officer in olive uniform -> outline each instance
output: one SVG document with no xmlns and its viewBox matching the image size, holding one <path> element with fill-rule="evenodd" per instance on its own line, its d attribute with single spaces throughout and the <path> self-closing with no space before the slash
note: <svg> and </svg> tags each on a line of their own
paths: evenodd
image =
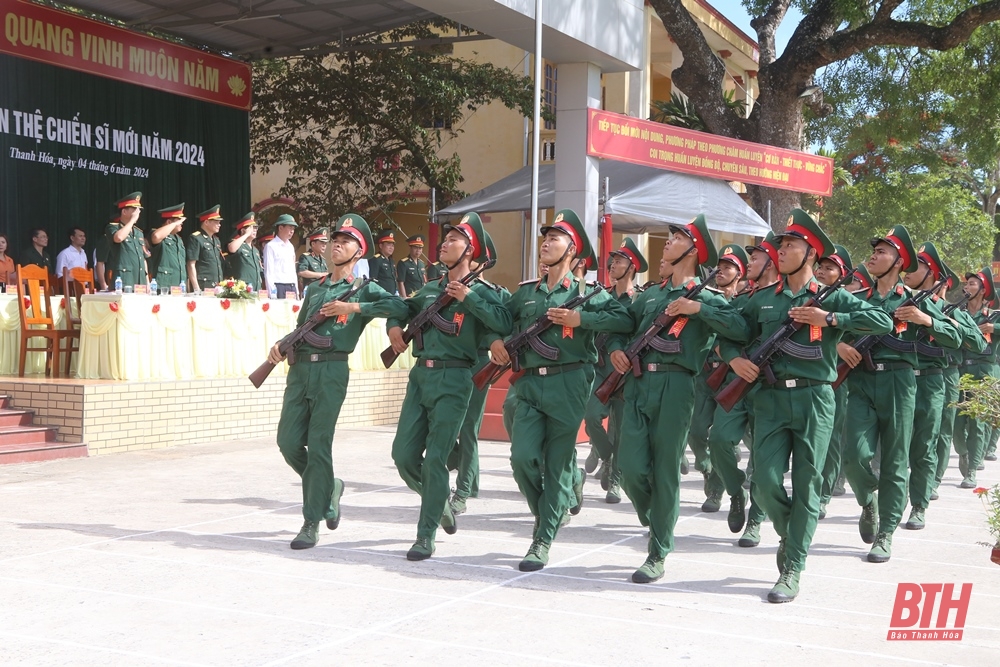
<svg viewBox="0 0 1000 667">
<path fill-rule="evenodd" d="M 458 441 L 448 460 L 448 469 L 457 471 L 455 488 L 450 503 L 453 513 L 458 516 L 466 511 L 466 505 L 468 497 L 478 497 L 479 479 L 478 435 L 483 419 L 489 386 L 481 390 L 474 387 L 465 417 L 460 430 Z M 489 361 L 488 353 L 490 337 L 488 336 L 479 343 L 478 358 L 473 370 L 480 368 Z M 480 277 L 476 280 L 494 290 L 503 304 L 510 299 L 510 293 L 504 287 L 492 284 Z M 494 243 L 488 232 L 484 232 L 488 258 L 494 260 L 498 258 Z"/>
<path fill-rule="evenodd" d="M 596 467 L 596 460 L 605 461 L 599 480 L 606 493 L 606 503 L 617 504 L 621 499 L 621 476 L 617 458 L 624 407 L 624 399 L 621 392 L 617 392 L 605 404 L 593 394 L 588 399 L 584 417 L 584 424 L 592 449 L 585 466 L 585 472 L 592 472 Z M 648 271 L 648 263 L 631 238 L 625 238 L 619 249 L 610 252 L 611 261 L 609 275 L 614 282 L 614 297 L 627 309 L 636 294 L 634 284 L 635 274 Z M 598 351 L 598 361 L 595 367 L 594 387 L 599 386 L 612 371 L 607 344 L 609 335 L 601 333 L 594 341 Z M 607 431 L 604 426 L 604 419 L 608 419 Z"/>
<path fill-rule="evenodd" d="M 380 232 L 377 238 L 379 251 L 368 261 L 371 278 L 389 293 L 396 294 L 398 289 L 396 272 L 392 258 L 395 246 L 393 232 L 387 229 Z"/>
<path fill-rule="evenodd" d="M 868 562 L 881 563 L 890 560 L 892 539 L 906 506 L 910 444 L 913 431 L 916 390 L 915 368 L 918 364 L 915 340 L 923 327 L 939 346 L 954 349 L 961 345 L 961 336 L 955 325 L 944 316 L 939 305 L 928 298 L 917 307 L 902 305 L 912 296 L 899 279 L 900 272 L 918 272 L 918 258 L 905 227 L 897 224 L 885 236 L 872 239 L 873 254 L 866 264 L 876 282 L 872 289 L 856 296 L 892 315 L 896 323 L 890 335 L 883 335 L 866 360 L 846 344 L 842 344 L 837 353 L 854 369 L 847 378 L 850 385 L 843 462 L 847 478 L 862 509 L 859 531 L 864 542 L 873 545 L 868 555 Z M 871 463 L 877 448 L 880 452 L 879 475 L 874 474 Z"/>
<path fill-rule="evenodd" d="M 226 275 L 244 282 L 255 290 L 260 290 L 263 286 L 263 270 L 261 254 L 254 244 L 258 227 L 254 212 L 249 212 L 236 223 L 232 239 L 227 246 L 228 254 L 226 261 Z"/>
<path fill-rule="evenodd" d="M 426 275 L 426 264 L 419 258 L 424 246 L 424 241 L 421 235 L 414 235 L 407 238 L 409 249 L 409 256 L 396 264 L 396 272 L 400 294 L 405 298 L 413 294 L 427 282 Z"/>
<path fill-rule="evenodd" d="M 835 291 L 818 308 L 805 305 L 823 287 L 814 279 L 812 266 L 819 258 L 834 253 L 833 243 L 806 212 L 794 209 L 783 234 L 779 234 L 779 271 L 783 277 L 775 289 L 758 289 L 741 310 L 747 340 L 765 340 L 784 324 L 787 317 L 803 325 L 790 338 L 791 343 L 820 350 L 818 359 L 789 345 L 771 363 L 775 384 L 759 383 L 753 398 L 755 421 L 753 460 L 757 499 L 770 517 L 781 540 L 776 558 L 780 577 L 767 596 L 770 603 L 791 602 L 798 594 L 800 577 L 818 521 L 823 469 L 834 421 L 835 403 L 831 382 L 838 376 L 836 347 L 845 332 L 879 335 L 889 332 L 893 324 L 889 314 L 840 290 Z M 735 373 L 748 382 L 756 382 L 760 369 L 741 353 L 741 348 L 723 340 L 721 352 Z M 784 489 L 784 474 L 791 469 L 792 497 Z"/>
<path fill-rule="evenodd" d="M 743 328 L 740 316 L 721 295 L 702 289 L 694 299 L 684 298 L 685 294 L 701 282 L 696 276 L 699 266 L 714 267 L 718 262 L 717 251 L 709 233 L 704 215 L 697 215 L 687 226 L 670 225 L 671 235 L 664 246 L 661 266 L 671 274 L 662 284 L 650 287 L 637 296 L 629 308 L 633 324 L 626 336 L 612 336 L 609 342 L 612 365 L 627 376 L 624 387 L 625 407 L 619 454 L 623 489 L 632 501 L 641 524 L 650 530 L 646 561 L 631 575 L 634 583 L 649 583 L 664 576 L 664 559 L 674 548 L 673 533 L 679 513 L 680 467 L 695 402 L 695 376 L 702 370 L 717 335 L 742 337 Z M 672 326 L 661 332 L 640 359 L 642 374 L 637 378 L 631 376 L 631 364 L 623 351 L 634 337 L 641 336 L 662 312 L 678 317 Z"/>
<path fill-rule="evenodd" d="M 326 275 L 328 271 L 327 265 L 324 255 L 329 241 L 326 228 L 318 228 L 307 237 L 310 251 L 301 255 L 298 261 L 296 270 L 303 290 Z"/>
<path fill-rule="evenodd" d="M 143 233 L 137 226 L 138 219 L 142 209 L 141 200 L 142 192 L 135 192 L 123 198 L 116 203 L 119 213 L 118 220 L 110 223 L 106 226 L 105 233 L 109 243 L 107 267 L 110 272 L 110 284 L 113 285 L 116 279 L 120 276 L 123 286 L 147 285 L 148 274 L 142 241 Z"/>
<path fill-rule="evenodd" d="M 148 263 L 150 274 L 156 280 L 158 289 L 169 293 L 169 288 L 181 285 L 186 275 L 186 253 L 184 243 L 180 235 L 186 218 L 184 212 L 184 203 L 158 210 L 160 218 L 158 227 L 150 234 L 151 256 Z"/>
<path fill-rule="evenodd" d="M 478 215 L 469 212 L 456 226 L 446 225 L 442 256 L 451 269 L 448 279 L 429 284 L 405 301 L 408 311 L 406 315 L 387 319 L 387 330 L 393 349 L 400 354 L 406 350 L 402 335 L 407 322 L 446 293 L 455 299 L 439 312 L 442 324 L 433 323 L 423 330 L 423 348 L 412 350 L 417 359 L 410 373 L 391 454 L 401 477 L 410 488 L 421 495 L 421 504 L 416 540 L 406 555 L 409 560 L 423 560 L 434 554 L 436 530 L 440 524 L 449 535 L 456 532 L 457 524 L 449 503 L 449 479 L 447 460 L 454 447 L 467 412 L 473 389 L 472 367 L 478 360 L 477 347 L 488 331 L 500 336 L 510 332 L 511 316 L 493 289 L 478 281 L 467 287 L 459 281 L 470 272 L 470 262 L 486 262 L 487 252 L 484 229 Z"/>
<path fill-rule="evenodd" d="M 833 491 L 842 472 L 843 436 L 847 410 L 848 383 L 844 382 L 835 389 L 835 414 L 832 434 L 823 471 L 823 483 L 819 519 L 826 519 L 827 507 L 833 496 Z M 815 273 L 816 279 L 825 286 L 831 285 L 854 273 L 852 259 L 847 249 L 834 243 L 834 253 L 819 260 Z"/>
<path fill-rule="evenodd" d="M 439 259 L 429 265 L 426 270 L 426 281 L 430 282 L 439 278 L 447 274 L 449 269 Z M 437 245 L 436 252 L 436 256 L 440 258 L 440 244 Z"/>
<path fill-rule="evenodd" d="M 399 298 L 387 293 L 372 282 L 345 301 L 338 300 L 356 287 L 352 273 L 354 264 L 362 257 L 370 257 L 373 244 L 368 225 L 359 215 L 347 214 L 336 223 L 331 255 L 335 265 L 333 272 L 311 287 L 298 314 L 297 326 L 301 326 L 318 311 L 329 317 L 313 331 L 332 340 L 329 347 L 320 348 L 304 343 L 288 358 L 289 368 L 277 432 L 277 444 L 287 463 L 302 479 L 304 524 L 290 545 L 292 549 L 305 549 L 317 545 L 319 522 L 325 520 L 328 530 L 337 529 L 341 519 L 340 502 L 345 482 L 334 476 L 332 447 L 337 419 L 347 393 L 349 378 L 348 356 L 354 349 L 367 324 L 374 318 L 405 316 L 406 307 Z M 269 354 L 269 361 L 276 364 L 283 359 L 276 343 Z"/>
<path fill-rule="evenodd" d="M 191 292 L 212 289 L 223 279 L 223 260 L 221 252 L 221 243 L 218 236 L 222 220 L 218 204 L 211 208 L 199 214 L 200 230 L 191 234 L 185 242 L 188 278 Z"/>
</svg>

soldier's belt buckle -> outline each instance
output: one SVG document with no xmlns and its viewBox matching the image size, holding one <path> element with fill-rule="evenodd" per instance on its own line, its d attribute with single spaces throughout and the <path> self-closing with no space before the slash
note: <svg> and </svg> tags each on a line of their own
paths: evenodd
<svg viewBox="0 0 1000 667">
<path fill-rule="evenodd" d="M 797 380 L 793 379 L 790 379 L 785 381 L 785 387 L 788 388 L 796 388 L 797 386 Z"/>
<path fill-rule="evenodd" d="M 712 362 L 710 365 L 710 367 L 714 369 L 719 367 L 720 363 L 721 362 Z"/>
<path fill-rule="evenodd" d="M 312 362 L 318 362 L 320 359 L 320 354 L 311 354 L 308 359 Z"/>
<path fill-rule="evenodd" d="M 657 364 L 653 363 L 649 363 L 648 365 L 647 363 L 647 371 L 652 372 L 656 372 L 657 368 Z"/>
<path fill-rule="evenodd" d="M 424 363 L 425 367 L 430 368 L 434 368 L 434 360 L 425 360 Z"/>
<path fill-rule="evenodd" d="M 546 376 L 548 373 L 548 368 L 546 367 L 539 367 L 537 371 L 539 376 Z"/>
<path fill-rule="evenodd" d="M 885 367 L 883 363 L 879 363 L 875 365 L 875 370 L 880 372 L 885 370 Z"/>
</svg>

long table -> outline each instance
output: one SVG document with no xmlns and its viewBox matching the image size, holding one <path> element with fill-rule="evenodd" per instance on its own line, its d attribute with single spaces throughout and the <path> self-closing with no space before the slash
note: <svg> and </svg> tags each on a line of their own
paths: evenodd
<svg viewBox="0 0 1000 667">
<path fill-rule="evenodd" d="M 247 376 L 264 361 L 271 346 L 294 328 L 301 302 L 292 300 L 232 300 L 209 296 L 160 296 L 102 293 L 83 297 L 80 349 L 77 373 L 80 378 L 126 380 L 179 380 Z M 373 320 L 365 330 L 349 362 L 351 370 L 373 370 L 384 369 L 378 354 L 389 344 L 384 320 Z M 398 359 L 393 368 L 411 368 L 414 362 L 408 351 Z M 287 373 L 287 364 L 279 364 L 273 374 Z"/>
</svg>

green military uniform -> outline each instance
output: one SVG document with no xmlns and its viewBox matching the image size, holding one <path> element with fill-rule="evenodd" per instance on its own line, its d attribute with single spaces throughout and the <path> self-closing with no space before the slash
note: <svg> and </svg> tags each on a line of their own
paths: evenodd
<svg viewBox="0 0 1000 667">
<path fill-rule="evenodd" d="M 121 228 L 121 223 L 116 221 L 108 224 L 104 231 L 109 243 L 108 258 L 105 266 L 111 274 L 109 282 L 112 286 L 117 278 L 121 277 L 123 286 L 143 285 L 147 284 L 148 277 L 146 271 L 145 255 L 143 251 L 143 232 L 134 224 L 129 234 L 121 243 L 116 243 L 113 238 L 114 234 Z M 117 204 L 119 210 L 128 207 L 141 208 L 141 192 L 135 192 L 120 200 Z"/>
<path fill-rule="evenodd" d="M 228 254 L 226 258 L 225 272 L 227 276 L 244 282 L 255 290 L 263 289 L 263 268 L 260 252 L 249 239 L 240 245 L 236 251 Z M 245 234 L 248 227 L 257 225 L 254 212 L 250 212 L 239 221 L 233 234 L 233 241 Z"/>
<path fill-rule="evenodd" d="M 821 307 L 830 313 L 826 327 L 804 326 L 791 336 L 792 343 L 820 349 L 822 355 L 817 359 L 798 358 L 790 353 L 778 355 L 771 363 L 775 384 L 760 383 L 753 398 L 754 420 L 753 473 L 757 499 L 772 521 L 781 541 L 778 553 L 778 565 L 782 576 L 767 597 L 772 602 L 788 602 L 797 595 L 799 574 L 803 569 L 818 520 L 823 471 L 834 420 L 834 394 L 829 384 L 837 377 L 837 345 L 845 332 L 861 334 L 882 334 L 891 330 L 891 317 L 841 289 L 830 295 Z M 790 308 L 804 305 L 823 287 L 812 278 L 795 294 L 782 279 L 775 288 L 757 290 L 742 309 L 742 319 L 747 340 L 765 340 L 784 324 Z M 789 219 L 785 234 L 804 240 L 822 257 L 833 252 L 832 244 L 815 222 L 803 211 L 795 209 Z M 723 357 L 729 363 L 741 353 L 740 348 L 724 341 L 721 345 Z M 792 497 L 784 490 L 784 474 L 789 468 L 791 461 Z"/>
<path fill-rule="evenodd" d="M 427 265 L 421 259 L 414 260 L 409 257 L 407 257 L 397 263 L 396 268 L 397 279 L 402 283 L 406 291 L 407 295 L 413 294 L 423 286 L 429 280 L 425 277 Z M 423 248 L 424 243 L 422 236 L 417 235 L 407 238 L 408 246 Z"/>
<path fill-rule="evenodd" d="M 703 488 L 706 498 L 701 511 L 710 512 L 718 511 L 724 486 L 720 478 L 713 468 L 709 447 L 709 434 L 712 428 L 716 405 L 713 392 L 707 384 L 708 376 L 721 362 L 711 350 L 705 363 L 694 378 L 694 404 L 687 439 L 687 445 L 695 456 L 695 469 L 701 472 L 704 479 Z"/>
<path fill-rule="evenodd" d="M 870 562 L 884 562 L 890 558 L 892 535 L 900 522 L 907 500 L 908 466 L 916 397 L 916 379 L 914 374 L 917 358 L 914 342 L 921 326 L 902 323 L 870 351 L 871 368 L 865 362 L 851 372 L 844 454 L 845 473 L 863 510 L 858 529 L 864 542 L 874 545 L 868 557 Z M 957 348 L 962 340 L 955 326 L 943 316 L 940 306 L 929 299 L 920 304 L 921 311 L 930 316 L 933 324 L 929 332 L 940 346 Z M 917 267 L 917 257 L 905 227 L 897 224 L 885 237 L 871 240 L 874 247 L 881 243 L 888 243 L 903 260 L 903 271 L 914 271 Z M 879 294 L 877 280 L 870 291 L 857 296 L 888 314 L 894 313 L 911 295 L 901 282 L 884 295 Z M 874 474 L 871 465 L 877 447 L 881 454 L 879 475 Z"/>
<path fill-rule="evenodd" d="M 221 243 L 217 235 L 210 236 L 202 229 L 191 234 L 185 242 L 186 258 L 188 262 L 194 261 L 198 286 L 203 290 L 214 288 L 223 279 L 223 263 Z M 217 205 L 198 215 L 200 223 L 204 223 L 210 221 L 223 220 L 219 214 L 219 206 Z"/>
<path fill-rule="evenodd" d="M 289 358 L 289 368 L 277 432 L 277 444 L 286 462 L 302 479 L 304 527 L 291 548 L 308 548 L 316 544 L 316 523 L 326 519 L 328 528 L 336 528 L 340 521 L 339 500 L 344 488 L 343 482 L 334 476 L 332 446 L 337 420 L 347 392 L 349 377 L 348 355 L 353 351 L 367 324 L 374 318 L 405 316 L 406 309 L 401 299 L 389 294 L 372 282 L 348 300 L 360 304 L 361 312 L 329 318 L 313 330 L 317 335 L 330 337 L 331 345 L 323 349 L 303 343 Z M 311 288 L 298 315 L 297 325 L 301 326 L 326 303 L 337 299 L 355 287 L 353 276 L 334 282 L 329 275 Z M 358 238 L 363 250 L 373 247 L 366 222 L 356 214 L 342 216 L 335 228 Z"/>
<path fill-rule="evenodd" d="M 440 261 L 436 261 L 427 266 L 426 273 L 427 282 L 430 282 L 439 278 L 442 276 L 447 275 L 448 271 L 447 267 Z"/>
<path fill-rule="evenodd" d="M 447 460 L 458 438 L 472 392 L 472 367 L 477 361 L 479 343 L 488 332 L 506 336 L 510 329 L 510 316 L 496 292 L 482 283 L 474 282 L 463 301 L 454 300 L 438 314 L 447 321 L 458 325 L 458 333 L 452 336 L 431 325 L 423 330 L 423 348 L 412 350 L 418 360 L 410 373 L 391 454 L 401 477 L 407 486 L 421 495 L 421 508 L 417 528 L 417 541 L 406 557 L 411 560 L 421 560 L 433 554 L 437 526 L 442 523 L 448 532 L 454 532 L 456 526 L 449 505 L 449 479 Z M 434 303 L 445 288 L 447 280 L 430 283 L 406 300 L 408 316 L 388 318 L 387 329 L 402 327 L 422 310 Z M 477 215 L 469 213 L 455 229 L 465 236 L 475 251 L 473 261 L 485 261 L 484 231 Z"/>
<path fill-rule="evenodd" d="M 320 273 L 328 273 L 328 268 L 324 258 L 313 254 L 312 251 L 301 255 L 297 263 L 297 272 L 306 271 L 310 271 Z M 300 277 L 303 289 L 314 283 L 320 279 Z"/>
<path fill-rule="evenodd" d="M 186 281 L 186 253 L 183 241 L 179 234 L 170 233 L 157 244 L 150 237 L 150 251 L 151 255 L 148 263 L 150 275 L 155 279 L 158 289 L 168 291 L 172 287 L 178 286 Z M 160 217 L 159 225 L 172 224 L 178 219 L 184 217 L 184 203 L 158 210 Z"/>
<path fill-rule="evenodd" d="M 391 257 L 386 257 L 377 252 L 372 259 L 368 260 L 370 276 L 374 282 L 378 284 L 389 293 L 394 294 L 398 292 L 397 278 L 394 264 Z M 392 231 L 388 230 L 384 230 L 378 235 L 377 243 L 380 244 L 387 241 L 394 242 L 394 236 Z"/>
</svg>

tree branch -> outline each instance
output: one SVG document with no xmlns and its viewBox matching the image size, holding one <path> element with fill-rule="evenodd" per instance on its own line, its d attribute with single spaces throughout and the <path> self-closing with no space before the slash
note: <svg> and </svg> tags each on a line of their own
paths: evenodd
<svg viewBox="0 0 1000 667">
<path fill-rule="evenodd" d="M 750 25 L 757 33 L 760 50 L 759 61 L 759 66 L 763 67 L 772 63 L 776 58 L 775 33 L 785 16 L 791 0 L 774 0 L 761 17 L 756 17 L 751 20 Z"/>
<path fill-rule="evenodd" d="M 873 22 L 881 22 L 890 19 L 892 12 L 902 4 L 903 0 L 885 0 L 879 7 L 874 17 Z"/>
</svg>

